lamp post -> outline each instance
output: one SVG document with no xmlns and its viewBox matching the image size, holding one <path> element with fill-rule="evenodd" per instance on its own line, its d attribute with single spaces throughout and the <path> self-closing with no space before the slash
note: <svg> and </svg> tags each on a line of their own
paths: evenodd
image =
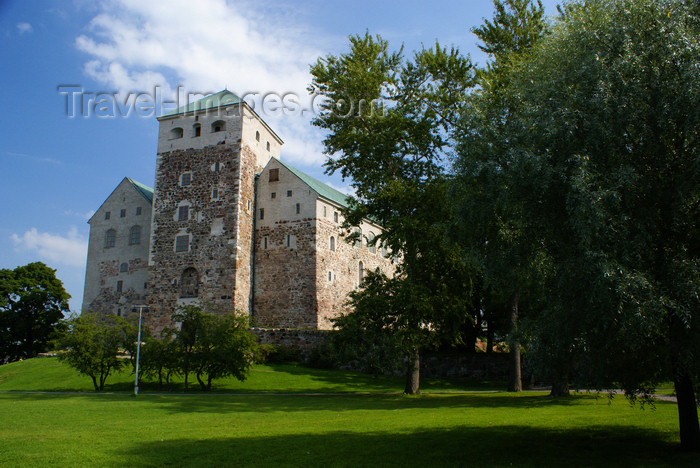
<svg viewBox="0 0 700 468">
<path fill-rule="evenodd" d="M 139 311 L 139 323 L 138 327 L 137 348 L 137 357 L 135 371 L 134 396 L 138 396 L 139 385 L 138 387 L 139 381 L 139 363 L 140 355 L 141 335 L 142 313 L 143 309 L 148 306 L 142 305 L 138 305 Z"/>
</svg>

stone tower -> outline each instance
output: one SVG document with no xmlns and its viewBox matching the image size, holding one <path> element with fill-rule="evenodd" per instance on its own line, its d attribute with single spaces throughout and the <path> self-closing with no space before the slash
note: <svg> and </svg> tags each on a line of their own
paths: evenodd
<svg viewBox="0 0 700 468">
<path fill-rule="evenodd" d="M 152 215 L 148 284 L 149 312 L 145 320 L 155 333 L 173 324 L 171 318 L 180 306 L 193 302 L 208 303 L 227 311 L 236 309 L 250 314 L 253 302 L 251 278 L 254 252 L 255 176 L 272 157 L 279 158 L 282 141 L 250 107 L 233 93 L 224 90 L 159 117 L 159 131 Z"/>
</svg>

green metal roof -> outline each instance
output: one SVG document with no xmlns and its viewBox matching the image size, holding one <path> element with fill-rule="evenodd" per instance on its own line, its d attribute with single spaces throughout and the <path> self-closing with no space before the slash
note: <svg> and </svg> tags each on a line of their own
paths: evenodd
<svg viewBox="0 0 700 468">
<path fill-rule="evenodd" d="M 126 178 L 139 193 L 151 204 L 153 200 L 153 189 L 147 186 L 127 177 Z"/>
<path fill-rule="evenodd" d="M 302 172 L 290 165 L 285 163 L 280 160 L 276 160 L 298 177 L 312 189 L 318 193 L 319 195 L 336 203 L 344 207 L 348 207 L 350 198 L 349 196 L 333 188 Z"/>
<path fill-rule="evenodd" d="M 243 101 L 236 95 L 226 89 L 216 93 L 205 97 L 181 107 L 173 111 L 166 113 L 159 117 L 159 119 L 186 113 L 191 113 L 233 104 L 237 104 Z"/>
</svg>

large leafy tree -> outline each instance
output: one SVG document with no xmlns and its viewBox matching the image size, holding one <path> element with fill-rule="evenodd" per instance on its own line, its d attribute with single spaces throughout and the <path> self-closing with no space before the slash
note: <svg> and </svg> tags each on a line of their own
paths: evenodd
<svg viewBox="0 0 700 468">
<path fill-rule="evenodd" d="M 68 302 L 70 296 L 65 290 L 62 283 L 56 276 L 54 270 L 39 261 L 12 269 L 0 269 L 0 362 L 8 362 L 31 357 L 45 350 L 55 328 L 69 309 Z"/>
<path fill-rule="evenodd" d="M 480 266 L 486 287 L 507 304 L 508 338 L 511 360 L 508 389 L 513 392 L 522 390 L 520 357 L 521 335 L 518 328 L 521 298 L 533 299 L 545 272 L 547 264 L 541 241 L 535 229 L 537 221 L 528 215 L 524 202 L 539 191 L 537 184 L 526 186 L 517 180 L 529 170 L 527 160 L 520 155 L 509 150 L 510 140 L 505 136 L 518 127 L 517 114 L 520 104 L 518 97 L 509 92 L 509 71 L 517 61 L 528 55 L 535 44 L 550 32 L 541 2 L 529 0 L 494 0 L 495 18 L 472 30 L 481 42 L 478 46 L 491 57 L 487 68 L 479 70 L 479 89 L 469 96 L 469 104 L 461 115 L 460 153 L 464 156 L 456 163 L 458 176 L 457 193 L 461 201 L 456 232 L 472 262 Z"/>
<path fill-rule="evenodd" d="M 352 181 L 356 197 L 345 212 L 345 227 L 357 226 L 364 217 L 380 222 L 385 231 L 373 241 L 386 243 L 399 260 L 396 280 L 405 282 L 404 290 L 413 290 L 413 299 L 390 313 L 402 317 L 402 329 L 408 364 L 406 393 L 418 392 L 419 348 L 425 344 L 425 328 L 437 327 L 449 317 L 448 311 L 459 310 L 463 316 L 466 305 L 448 306 L 433 301 L 433 291 L 439 290 L 445 271 L 460 271 L 446 276 L 460 277 L 462 290 L 470 288 L 463 267 L 457 262 L 446 261 L 442 265 L 439 258 L 445 230 L 439 227 L 447 221 L 439 216 L 450 209 L 445 200 L 445 157 L 454 142 L 454 127 L 468 92 L 473 85 L 473 69 L 470 61 L 454 49 L 446 49 L 436 44 L 434 48 L 420 51 L 408 61 L 404 58 L 401 51 L 391 53 L 388 42 L 368 34 L 350 37 L 350 51 L 345 54 L 324 57 L 311 67 L 313 78 L 309 90 L 325 98 L 314 124 L 328 132 L 324 141 L 327 173 L 337 172 Z M 457 303 L 459 295 L 453 295 Z"/>
<path fill-rule="evenodd" d="M 546 304 L 529 329 L 533 340 L 531 358 L 541 368 L 601 388 L 618 384 L 631 394 L 642 392 L 669 375 L 674 381 L 678 402 L 681 443 L 685 449 L 700 450 L 700 434 L 695 396 L 700 370 L 700 297 L 700 120 L 699 17 L 694 3 L 681 0 L 593 0 L 568 4 L 553 27 L 553 33 L 539 42 L 528 56 L 523 57 L 508 70 L 503 92 L 518 104 L 509 126 L 491 135 L 509 164 L 499 164 L 496 157 L 484 159 L 480 165 L 494 167 L 486 181 L 507 177 L 507 193 L 516 198 L 544 256 Z"/>
</svg>

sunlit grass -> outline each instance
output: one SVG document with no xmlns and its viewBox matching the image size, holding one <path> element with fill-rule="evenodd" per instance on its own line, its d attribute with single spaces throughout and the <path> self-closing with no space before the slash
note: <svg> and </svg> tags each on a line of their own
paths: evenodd
<svg viewBox="0 0 700 468">
<path fill-rule="evenodd" d="M 402 466 L 697 466 L 697 455 L 678 452 L 677 413 L 673 403 L 657 402 L 655 408 L 632 406 L 623 398 L 597 398 L 592 395 L 577 395 L 568 399 L 552 399 L 544 393 L 483 392 L 451 394 L 431 394 L 409 397 L 396 394 L 307 395 L 232 395 L 216 394 L 162 395 L 94 394 L 86 381 L 83 394 L 0 394 L 0 466 Z M 261 366 L 252 371 L 247 390 L 288 391 L 343 388 L 360 390 L 365 384 L 375 382 L 372 391 L 395 390 L 392 385 L 400 380 L 382 380 L 365 376 L 282 366 L 278 368 Z M 34 382 L 28 390 L 46 388 L 67 369 L 51 360 L 36 360 L 0 367 L 0 390 L 20 390 L 21 382 Z M 64 389 L 88 379 L 64 377 L 59 386 Z M 123 374 L 124 381 L 113 385 L 131 386 L 127 374 Z"/>
<path fill-rule="evenodd" d="M 382 376 L 373 376 L 354 372 L 312 369 L 293 364 L 280 364 L 278 365 L 257 365 L 253 366 L 246 380 L 242 382 L 234 378 L 214 380 L 212 392 L 225 393 L 291 393 L 309 392 L 313 393 L 346 392 L 402 392 L 404 382 L 402 377 Z M 0 366 L 0 391 L 68 391 L 89 392 L 94 391 L 90 377 L 81 375 L 66 364 L 60 362 L 55 358 L 40 358 Z M 427 391 L 438 391 L 488 389 L 505 389 L 505 384 L 497 382 L 477 382 L 462 380 L 445 380 L 423 379 L 422 388 Z M 105 392 L 133 392 L 134 376 L 130 367 L 123 372 L 109 376 L 105 388 Z M 160 392 L 167 391 L 167 387 L 159 390 L 153 379 L 140 379 L 140 392 Z M 172 390 L 176 392 L 184 392 L 183 377 L 174 377 Z M 200 389 L 195 376 L 190 374 L 190 390 L 195 392 Z"/>
</svg>

